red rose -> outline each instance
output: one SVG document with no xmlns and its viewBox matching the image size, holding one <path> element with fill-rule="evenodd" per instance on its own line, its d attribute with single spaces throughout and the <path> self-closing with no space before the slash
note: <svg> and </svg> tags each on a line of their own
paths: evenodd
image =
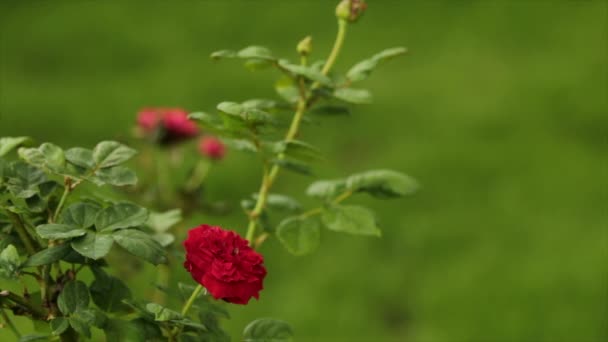
<svg viewBox="0 0 608 342">
<path fill-rule="evenodd" d="M 138 113 L 137 122 L 138 125 L 147 137 L 164 145 L 167 145 L 188 139 L 198 135 L 199 130 L 196 124 L 188 118 L 188 114 L 185 110 L 178 108 L 145 108 Z"/>
<path fill-rule="evenodd" d="M 218 139 L 214 137 L 205 137 L 200 140 L 199 145 L 199 151 L 204 155 L 212 159 L 218 160 L 223 158 L 226 152 L 225 145 Z"/>
<path fill-rule="evenodd" d="M 259 291 L 263 289 L 263 280 L 267 273 L 263 263 L 263 257 L 249 246 L 248 242 L 233 231 L 223 230 L 223 228 L 206 225 L 202 225 L 188 231 L 188 237 L 184 242 L 186 253 L 186 260 L 183 265 L 191 274 L 194 280 L 204 286 L 214 298 L 237 304 L 247 304 L 251 297 L 259 298 Z"/>
</svg>

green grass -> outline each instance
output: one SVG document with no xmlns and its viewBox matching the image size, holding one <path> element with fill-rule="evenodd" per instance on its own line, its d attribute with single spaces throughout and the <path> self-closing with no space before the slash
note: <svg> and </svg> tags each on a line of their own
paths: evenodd
<svg viewBox="0 0 608 342">
<path fill-rule="evenodd" d="M 304 127 L 303 137 L 325 150 L 329 161 L 316 167 L 318 176 L 331 177 L 381 167 L 408 172 L 424 185 L 414 197 L 388 202 L 354 199 L 373 207 L 381 220 L 384 237 L 376 240 L 324 233 L 321 248 L 312 257 L 298 258 L 287 255 L 273 239 L 264 248 L 269 274 L 260 302 L 232 309 L 233 320 L 225 322 L 236 342 L 243 325 L 257 316 L 273 316 L 293 323 L 299 341 L 405 341 L 422 342 L 503 341 L 591 342 L 608 339 L 607 139 L 608 135 L 607 4 L 603 1 L 555 1 L 406 2 L 402 1 L 371 1 L 367 15 L 348 32 L 345 50 L 337 65 L 338 71 L 389 46 L 406 45 L 412 53 L 383 66 L 364 85 L 374 92 L 375 104 L 356 108 L 351 118 L 332 118 Z M 182 106 L 191 110 L 211 110 L 220 101 L 272 96 L 273 72 L 251 73 L 232 62 L 212 63 L 207 57 L 212 50 L 260 44 L 295 59 L 295 43 L 307 34 L 314 36 L 314 58 L 324 58 L 334 38 L 333 1 L 263 1 L 150 2 L 12 2 L 0 4 L 0 136 L 23 134 L 69 146 L 127 135 L 135 113 L 141 106 Z M 251 159 L 232 151 L 219 172 L 211 174 L 210 197 L 236 202 L 257 189 L 259 174 Z M 310 179 L 284 172 L 276 188 L 289 194 L 302 194 Z M 243 216 L 199 218 L 245 231 Z"/>
</svg>

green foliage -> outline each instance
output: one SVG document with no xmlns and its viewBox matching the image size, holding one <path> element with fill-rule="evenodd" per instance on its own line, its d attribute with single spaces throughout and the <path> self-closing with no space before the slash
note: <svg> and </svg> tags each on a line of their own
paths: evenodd
<svg viewBox="0 0 608 342">
<path fill-rule="evenodd" d="M 0 157 L 4 156 L 10 152 L 14 149 L 21 145 L 26 145 L 31 143 L 32 139 L 28 137 L 1 137 L 0 140 Z"/>
<path fill-rule="evenodd" d="M 29 267 L 47 265 L 53 263 L 62 259 L 69 254 L 72 250 L 70 244 L 60 244 L 60 245 L 49 247 L 40 251 L 29 258 L 25 261 L 22 267 Z"/>
<path fill-rule="evenodd" d="M 373 212 L 364 207 L 351 205 L 332 205 L 324 210 L 321 217 L 323 223 L 328 229 L 336 231 L 359 235 L 381 236 L 381 232 L 377 226 Z"/>
<path fill-rule="evenodd" d="M 407 49 L 403 47 L 396 47 L 394 48 L 386 49 L 375 55 L 369 59 L 364 60 L 356 64 L 347 72 L 346 77 L 350 82 L 354 82 L 361 81 L 369 77 L 373 70 L 382 62 L 406 53 Z"/>
<path fill-rule="evenodd" d="M 243 341 L 248 342 L 287 342 L 292 341 L 293 335 L 293 329 L 285 322 L 278 320 L 267 318 L 261 318 L 249 323 L 245 328 L 243 332 Z"/>
<path fill-rule="evenodd" d="M 318 247 L 320 240 L 320 230 L 321 226 L 318 217 L 290 217 L 281 222 L 276 229 L 276 236 L 286 249 L 291 253 L 298 256 L 306 255 L 312 252 Z"/>
<path fill-rule="evenodd" d="M 20 264 L 21 264 L 20 260 L 19 255 L 16 248 L 12 245 L 9 245 L 0 252 L 0 278 L 11 279 L 16 279 L 18 274 Z"/>
<path fill-rule="evenodd" d="M 155 265 L 166 262 L 165 252 L 161 245 L 148 234 L 136 229 L 127 229 L 114 232 L 112 236 L 114 240 L 119 245 L 132 254 L 141 258 Z"/>
</svg>

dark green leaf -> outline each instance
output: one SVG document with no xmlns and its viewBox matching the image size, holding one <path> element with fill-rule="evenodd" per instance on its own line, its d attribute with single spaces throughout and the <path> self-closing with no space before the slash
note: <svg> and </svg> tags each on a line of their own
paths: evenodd
<svg viewBox="0 0 608 342">
<path fill-rule="evenodd" d="M 344 106 L 332 105 L 324 105 L 316 107 L 311 111 L 312 114 L 327 115 L 350 115 L 351 111 L 350 108 Z"/>
<path fill-rule="evenodd" d="M 32 143 L 32 139 L 28 137 L 2 137 L 0 140 L 0 157 L 4 156 L 14 149 L 21 145 L 28 145 Z"/>
<path fill-rule="evenodd" d="M 128 305 L 124 304 L 123 300 L 132 298 L 130 290 L 122 281 L 115 277 L 103 274 L 99 277 L 96 273 L 96 278 L 91 284 L 90 291 L 93 302 L 101 309 L 107 312 L 112 312 L 125 311 L 129 309 Z"/>
<path fill-rule="evenodd" d="M 261 318 L 249 323 L 245 328 L 243 334 L 243 342 L 287 342 L 292 341 L 293 335 L 293 331 L 289 324 L 283 321 L 267 318 Z"/>
<path fill-rule="evenodd" d="M 112 236 L 119 245 L 134 255 L 139 257 L 155 265 L 166 262 L 166 258 L 164 250 L 160 244 L 147 234 L 138 230 L 132 229 L 127 229 L 114 232 Z"/>
<path fill-rule="evenodd" d="M 339 88 L 334 91 L 333 96 L 336 98 L 346 102 L 357 104 L 366 104 L 372 102 L 372 97 L 369 91 L 364 89 L 343 88 Z"/>
<path fill-rule="evenodd" d="M 71 252 L 70 244 L 62 244 L 56 246 L 50 247 L 39 252 L 31 256 L 23 265 L 23 267 L 29 267 L 45 265 L 53 263 L 60 260 Z"/>
<path fill-rule="evenodd" d="M 36 227 L 36 231 L 41 238 L 48 239 L 57 240 L 62 239 L 66 239 L 85 235 L 86 231 L 82 228 L 73 225 L 59 224 L 44 224 Z"/>
<path fill-rule="evenodd" d="M 62 218 L 62 222 L 65 224 L 71 225 L 83 228 L 88 228 L 92 226 L 95 222 L 96 216 L 100 209 L 101 208 L 97 205 L 85 202 L 79 202 L 71 205 L 64 209 L 61 216 Z"/>
<path fill-rule="evenodd" d="M 367 192 L 376 197 L 383 198 L 389 198 L 405 196 L 414 192 L 419 188 L 418 183 L 412 178 L 404 174 L 390 170 L 373 170 L 349 176 L 346 181 L 348 189 L 352 191 L 358 191 Z"/>
<path fill-rule="evenodd" d="M 274 152 L 278 154 L 282 153 L 286 155 L 295 159 L 303 159 L 307 160 L 314 159 L 321 159 L 321 152 L 315 147 L 305 142 L 297 140 L 290 140 L 288 141 L 281 141 L 275 144 L 274 148 Z"/>
<path fill-rule="evenodd" d="M 90 299 L 88 290 L 86 284 L 80 281 L 74 280 L 67 283 L 59 295 L 57 303 L 61 312 L 66 315 L 71 314 L 75 312 L 80 309 L 85 309 L 88 307 Z"/>
<path fill-rule="evenodd" d="M 346 184 L 345 180 L 339 179 L 333 180 L 321 180 L 313 182 L 307 189 L 306 192 L 308 196 L 327 199 L 338 195 L 346 191 Z"/>
<path fill-rule="evenodd" d="M 28 198 L 33 196 L 39 192 L 39 185 L 47 181 L 48 179 L 43 171 L 35 167 L 19 161 L 12 163 L 4 176 L 8 178 L 7 187 L 14 196 L 22 198 Z"/>
<path fill-rule="evenodd" d="M 75 317 L 69 317 L 68 320 L 71 327 L 79 334 L 84 336 L 88 338 L 91 338 L 91 333 L 89 325 L 85 322 L 79 318 Z"/>
<path fill-rule="evenodd" d="M 93 155 L 92 156 L 97 168 L 104 168 L 114 166 L 122 163 L 130 159 L 136 154 L 135 150 L 115 141 L 103 141 L 96 145 L 93 151 Z"/>
<path fill-rule="evenodd" d="M 115 204 L 100 211 L 97 215 L 95 221 L 95 226 L 98 231 L 113 231 L 113 230 L 139 226 L 144 224 L 147 220 L 149 215 L 147 210 L 134 204 L 124 202 L 122 203 Z"/>
<path fill-rule="evenodd" d="M 282 158 L 276 159 L 271 160 L 272 163 L 278 165 L 282 168 L 298 173 L 306 175 L 311 175 L 312 173 L 310 166 L 299 161 Z"/>
<path fill-rule="evenodd" d="M 58 317 L 50 321 L 50 325 L 52 333 L 52 335 L 57 336 L 61 335 L 64 332 L 68 329 L 69 325 L 69 323 L 67 319 L 63 317 Z"/>
<path fill-rule="evenodd" d="M 108 254 L 112 246 L 114 239 L 113 241 L 112 237 L 106 234 L 98 234 L 94 232 L 88 232 L 85 236 L 74 239 L 71 243 L 72 248 L 80 254 L 86 257 L 96 260 L 101 258 Z"/>
<path fill-rule="evenodd" d="M 363 235 L 380 236 L 381 232 L 377 226 L 374 214 L 368 209 L 364 207 L 349 205 L 334 205 L 325 209 L 322 214 L 322 222 L 328 229 L 340 232 L 344 232 L 352 234 Z"/>
<path fill-rule="evenodd" d="M 291 217 L 282 221 L 276 229 L 276 236 L 286 249 L 292 254 L 300 256 L 308 254 L 314 251 L 318 247 L 320 240 L 320 223 L 318 217 Z"/>
<path fill-rule="evenodd" d="M 141 326 L 134 321 L 128 321 L 117 319 L 109 319 L 104 328 L 104 332 L 106 336 L 106 341 L 119 342 L 125 341 L 128 342 L 145 342 L 149 341 L 146 335 L 146 333 L 142 326 Z"/>
</svg>

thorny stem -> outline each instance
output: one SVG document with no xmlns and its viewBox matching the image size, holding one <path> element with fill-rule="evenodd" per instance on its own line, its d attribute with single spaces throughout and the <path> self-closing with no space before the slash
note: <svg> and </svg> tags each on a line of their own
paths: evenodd
<svg viewBox="0 0 608 342">
<path fill-rule="evenodd" d="M 252 246 L 253 240 L 255 236 L 257 221 L 265 206 L 268 194 L 280 170 L 280 166 L 276 164 L 271 167 L 270 172 L 264 171 L 262 183 L 258 192 L 258 198 L 255 206 L 249 215 L 249 222 L 246 235 L 246 238 Z M 311 99 L 311 95 L 307 94 L 303 81 L 299 80 L 300 95 L 295 113 L 284 140 L 289 141 L 293 140 L 298 134 L 301 121 Z M 348 22 L 343 19 L 338 19 L 338 32 L 333 47 L 321 72 L 323 75 L 327 75 L 335 63 L 344 43 Z M 315 89 L 320 85 L 317 81 L 311 85 L 311 89 Z M 306 65 L 307 59 L 302 55 L 301 62 L 302 65 Z M 284 157 L 282 154 L 279 159 Z"/>
<path fill-rule="evenodd" d="M 17 339 L 21 338 L 21 335 L 14 324 L 10 318 L 2 308 L 0 308 L 0 314 L 6 324 L 16 337 Z"/>
</svg>

